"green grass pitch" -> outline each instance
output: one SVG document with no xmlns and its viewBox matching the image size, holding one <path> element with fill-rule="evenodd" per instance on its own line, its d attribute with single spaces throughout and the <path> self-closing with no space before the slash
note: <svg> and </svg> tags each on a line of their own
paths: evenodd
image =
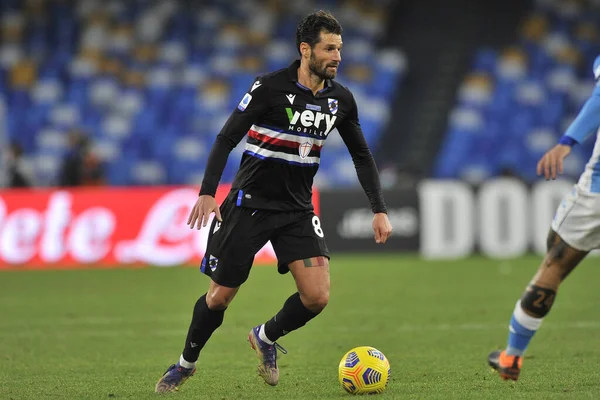
<svg viewBox="0 0 600 400">
<path fill-rule="evenodd" d="M 539 256 L 500 261 L 476 257 L 460 261 L 424 261 L 415 256 L 367 255 L 361 256 L 335 256 L 331 263 L 332 287 L 330 303 L 324 312 L 307 326 L 279 340 L 290 353 L 280 358 L 281 380 L 277 387 L 266 386 L 256 374 L 257 360 L 245 338 L 250 328 L 270 318 L 295 289 L 291 275 L 279 276 L 274 267 L 256 267 L 225 315 L 224 323 L 202 351 L 197 372 L 177 393 L 164 396 L 153 393 L 155 383 L 165 369 L 179 357 L 195 300 L 205 291 L 209 280 L 195 268 L 162 268 L 56 271 L 20 271 L 0 273 L 0 399 L 155 399 L 165 397 L 176 399 L 350 399 L 338 384 L 337 365 L 345 352 L 355 346 L 368 345 L 378 348 L 390 359 L 392 376 L 388 388 L 381 399 L 565 399 L 600 398 L 600 311 L 599 304 L 600 272 L 597 258 L 588 259 L 564 282 L 554 307 L 527 351 L 521 379 L 517 383 L 501 381 L 486 365 L 487 352 L 505 345 L 508 321 L 515 303 L 539 264 Z"/>
</svg>

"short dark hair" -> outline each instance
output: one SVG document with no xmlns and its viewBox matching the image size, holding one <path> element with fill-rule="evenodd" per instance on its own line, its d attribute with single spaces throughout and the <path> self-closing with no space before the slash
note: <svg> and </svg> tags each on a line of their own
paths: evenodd
<svg viewBox="0 0 600 400">
<path fill-rule="evenodd" d="M 334 34 L 341 35 L 343 30 L 340 24 L 332 14 L 326 11 L 320 10 L 304 17 L 298 24 L 296 34 L 296 42 L 297 50 L 300 54 L 300 43 L 307 42 L 312 49 L 320 40 L 320 33 L 323 31 Z"/>
</svg>

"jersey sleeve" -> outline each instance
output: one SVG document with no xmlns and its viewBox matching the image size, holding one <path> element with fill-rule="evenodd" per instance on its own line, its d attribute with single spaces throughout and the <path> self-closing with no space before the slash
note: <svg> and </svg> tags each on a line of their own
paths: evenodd
<svg viewBox="0 0 600 400">
<path fill-rule="evenodd" d="M 369 200 L 373 213 L 387 212 L 381 189 L 379 174 L 374 159 L 366 141 L 359 122 L 357 105 L 351 93 L 350 96 L 351 109 L 348 115 L 340 124 L 337 128 L 340 135 L 349 151 L 356 169 L 359 181 Z"/>
<path fill-rule="evenodd" d="M 210 195 L 214 197 L 229 155 L 247 133 L 250 127 L 259 120 L 269 106 L 269 92 L 268 88 L 260 78 L 257 78 L 232 113 L 217 136 L 209 155 L 199 195 Z"/>
<path fill-rule="evenodd" d="M 579 143 L 584 141 L 594 132 L 600 127 L 600 86 L 596 86 L 591 96 L 585 103 L 577 116 L 565 132 L 565 136 L 569 137 Z"/>
</svg>

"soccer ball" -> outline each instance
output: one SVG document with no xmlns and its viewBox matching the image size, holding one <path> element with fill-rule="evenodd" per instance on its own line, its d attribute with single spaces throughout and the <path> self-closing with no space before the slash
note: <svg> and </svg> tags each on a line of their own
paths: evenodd
<svg viewBox="0 0 600 400">
<path fill-rule="evenodd" d="M 339 366 L 339 380 L 344 390 L 352 394 L 371 394 L 382 393 L 388 385 L 390 374 L 390 365 L 388 360 L 383 353 L 373 347 L 365 346 L 361 346 L 353 349 L 346 353 L 341 360 Z"/>
</svg>

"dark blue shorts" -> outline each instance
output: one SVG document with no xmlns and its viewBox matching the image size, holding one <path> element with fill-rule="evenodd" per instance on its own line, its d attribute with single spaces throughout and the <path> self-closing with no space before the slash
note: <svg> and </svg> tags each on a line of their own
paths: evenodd
<svg viewBox="0 0 600 400">
<path fill-rule="evenodd" d="M 280 211 L 254 209 L 236 206 L 237 191 L 232 191 L 221 205 L 220 210 L 223 222 L 219 224 L 215 217 L 210 227 L 206 253 L 202 261 L 200 269 L 219 285 L 234 288 L 239 286 L 247 280 L 256 254 L 270 239 L 278 260 L 278 271 L 283 274 L 289 271 L 288 264 L 294 261 L 321 256 L 330 257 L 319 218 L 312 210 Z"/>
</svg>

